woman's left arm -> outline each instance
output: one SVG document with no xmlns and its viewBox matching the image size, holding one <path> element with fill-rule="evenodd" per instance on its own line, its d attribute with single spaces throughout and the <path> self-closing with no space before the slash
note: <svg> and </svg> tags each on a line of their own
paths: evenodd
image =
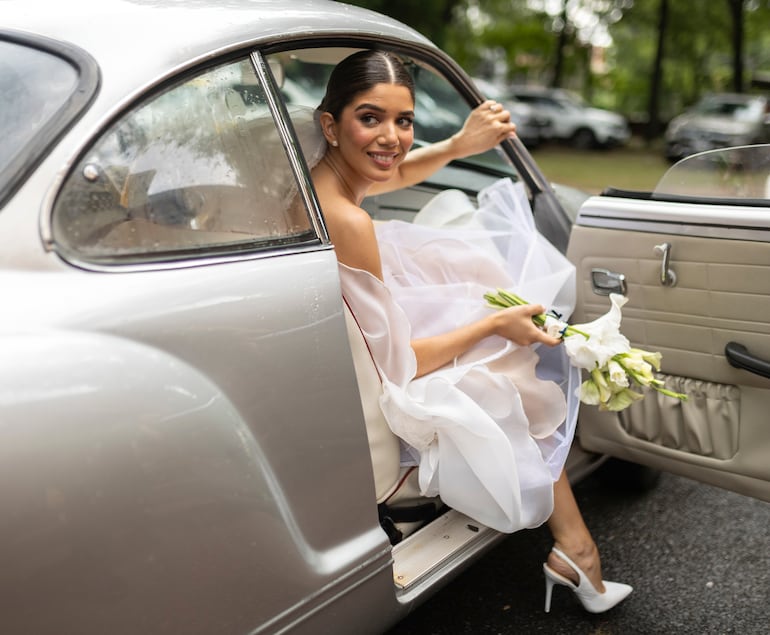
<svg viewBox="0 0 770 635">
<path fill-rule="evenodd" d="M 471 111 L 461 130 L 448 139 L 409 152 L 394 177 L 386 182 L 372 184 L 367 194 L 371 195 L 393 191 L 419 183 L 453 160 L 484 152 L 494 147 L 515 133 L 515 125 L 510 120 L 510 113 L 495 101 L 487 100 Z"/>
</svg>

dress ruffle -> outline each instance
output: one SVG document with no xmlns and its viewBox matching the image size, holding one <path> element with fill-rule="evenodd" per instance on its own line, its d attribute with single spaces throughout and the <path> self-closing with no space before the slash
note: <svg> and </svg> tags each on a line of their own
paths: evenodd
<svg viewBox="0 0 770 635">
<path fill-rule="evenodd" d="M 382 259 L 384 283 L 368 273 L 339 264 L 343 293 L 360 326 L 382 378 L 381 407 L 391 430 L 419 454 L 419 483 L 424 496 L 440 495 L 446 504 L 497 530 L 508 532 L 541 525 L 552 513 L 553 483 L 562 470 L 574 432 L 578 402 L 573 394 L 580 380 L 568 363 L 561 347 L 536 349 L 520 347 L 500 337 L 489 337 L 451 364 L 415 380 L 416 362 L 410 340 L 441 333 L 475 320 L 489 312 L 482 295 L 499 287 L 510 288 L 531 301 L 556 308 L 567 317 L 574 302 L 574 267 L 535 230 L 523 194 L 506 179 L 481 193 L 479 209 L 457 210 L 465 203 L 455 193 L 438 197 L 411 223 L 392 221 L 376 226 Z M 436 226 L 437 211 L 443 204 L 451 207 L 443 217 L 452 219 L 452 225 Z"/>
</svg>

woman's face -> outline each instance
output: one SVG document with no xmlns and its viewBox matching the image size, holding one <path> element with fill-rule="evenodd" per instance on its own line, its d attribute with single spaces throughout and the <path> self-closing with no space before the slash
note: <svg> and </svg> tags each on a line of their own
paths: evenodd
<svg viewBox="0 0 770 635">
<path fill-rule="evenodd" d="M 345 107 L 336 126 L 336 139 L 342 157 L 351 169 L 367 180 L 381 182 L 390 179 L 412 145 L 413 136 L 414 105 L 409 89 L 405 86 L 383 83 L 355 96 L 352 102 Z"/>
</svg>

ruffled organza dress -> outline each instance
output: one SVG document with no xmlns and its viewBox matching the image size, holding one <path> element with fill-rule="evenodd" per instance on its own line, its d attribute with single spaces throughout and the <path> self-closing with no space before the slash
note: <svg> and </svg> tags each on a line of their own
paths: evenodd
<svg viewBox="0 0 770 635">
<path fill-rule="evenodd" d="M 505 179 L 480 193 L 478 209 L 459 191 L 451 190 L 438 195 L 417 216 L 414 223 L 391 221 L 378 224 L 376 230 L 382 258 L 384 283 L 367 272 L 339 264 L 343 295 L 363 333 L 381 377 L 383 389 L 380 404 L 390 428 L 403 440 L 407 455 L 419 464 L 419 485 L 424 496 L 440 495 L 446 504 L 495 529 L 506 532 L 538 526 L 550 516 L 553 506 L 553 483 L 562 470 L 574 434 L 578 405 L 579 372 L 569 365 L 562 347 L 520 347 L 500 337 L 489 337 L 445 367 L 415 379 L 416 361 L 409 340 L 442 333 L 473 321 L 493 310 L 487 307 L 482 295 L 499 287 L 515 290 L 522 297 L 554 309 L 566 319 L 574 307 L 575 270 L 570 263 L 536 231 L 524 188 Z"/>
</svg>

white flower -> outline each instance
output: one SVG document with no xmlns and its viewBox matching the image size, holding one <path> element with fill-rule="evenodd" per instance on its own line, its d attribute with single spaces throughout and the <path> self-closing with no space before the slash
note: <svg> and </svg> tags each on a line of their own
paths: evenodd
<svg viewBox="0 0 770 635">
<path fill-rule="evenodd" d="M 591 379 L 588 379 L 581 384 L 579 391 L 579 397 L 580 401 L 588 405 L 599 405 L 601 401 L 599 389 L 595 382 Z"/>
<path fill-rule="evenodd" d="M 561 338 L 567 326 L 566 323 L 550 315 L 546 315 L 543 328 L 548 335 L 555 338 Z"/>
<path fill-rule="evenodd" d="M 564 338 L 564 343 L 567 353 L 574 365 L 589 370 L 596 368 L 603 368 L 615 354 L 630 352 L 631 348 L 628 339 L 620 333 L 621 308 L 627 301 L 626 297 L 616 294 L 610 294 L 612 305 L 607 313 L 594 321 L 581 325 L 576 325 L 576 328 L 588 334 L 588 339 L 579 335 L 571 335 Z"/>
<path fill-rule="evenodd" d="M 608 363 L 608 369 L 610 381 L 617 386 L 625 388 L 629 386 L 629 379 L 623 367 L 616 361 L 611 359 Z"/>
</svg>

